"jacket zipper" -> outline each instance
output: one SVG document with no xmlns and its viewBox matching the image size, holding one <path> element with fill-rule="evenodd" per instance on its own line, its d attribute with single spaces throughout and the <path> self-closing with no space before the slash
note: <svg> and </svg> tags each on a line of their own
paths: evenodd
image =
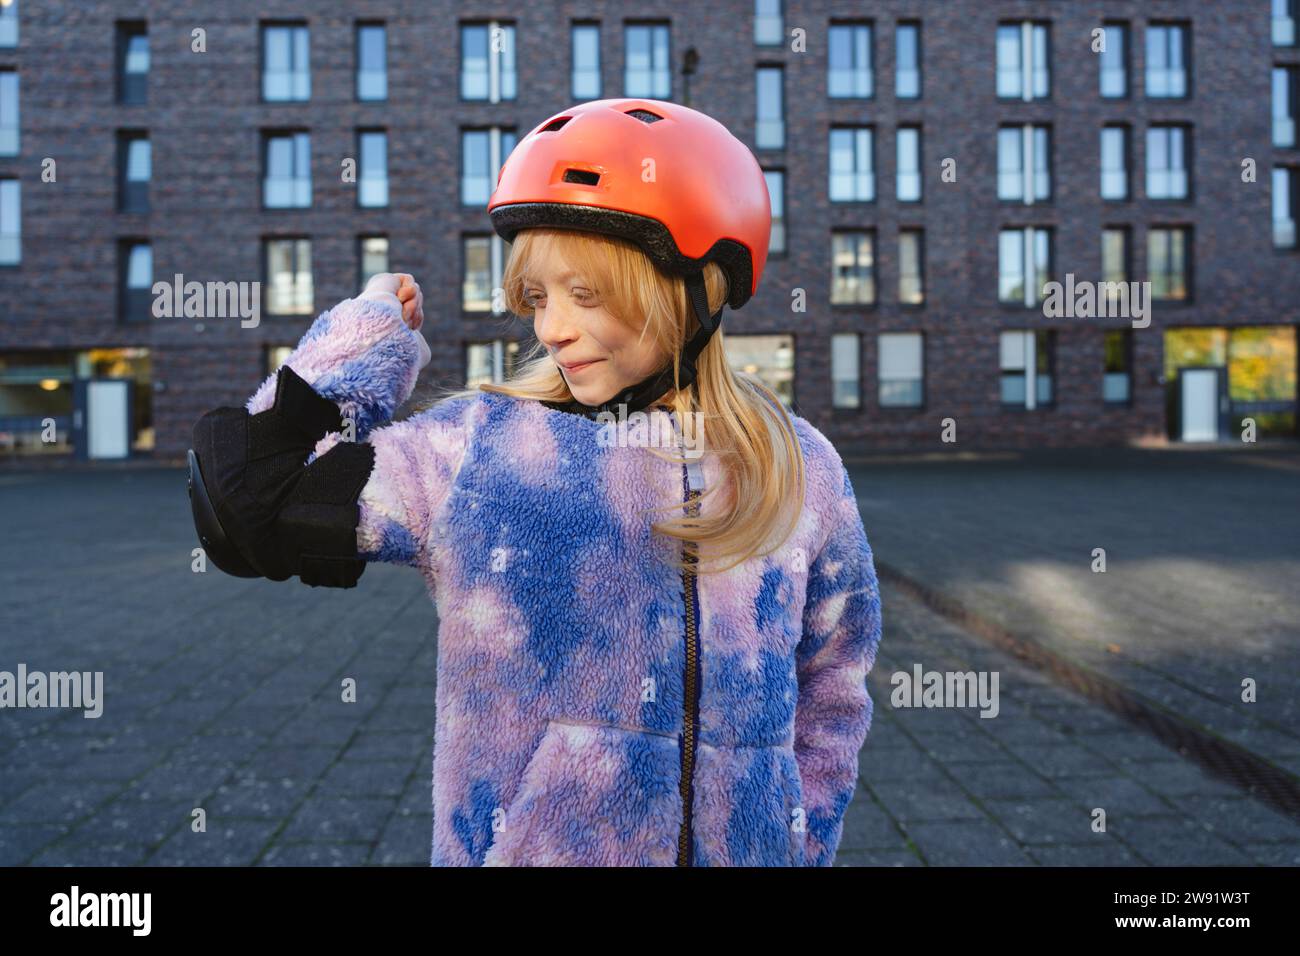
<svg viewBox="0 0 1300 956">
<path fill-rule="evenodd" d="M 681 756 L 681 772 L 680 791 L 683 812 L 678 844 L 677 866 L 693 866 L 692 808 L 693 804 L 693 775 L 696 757 L 699 703 L 700 665 L 698 623 L 698 599 L 697 580 L 694 567 L 699 561 L 694 542 L 683 542 L 683 559 L 687 566 L 682 571 L 685 612 L 684 638 L 685 642 L 684 715 Z M 699 515 L 698 466 L 683 465 L 686 510 L 688 515 L 694 517 Z"/>
</svg>

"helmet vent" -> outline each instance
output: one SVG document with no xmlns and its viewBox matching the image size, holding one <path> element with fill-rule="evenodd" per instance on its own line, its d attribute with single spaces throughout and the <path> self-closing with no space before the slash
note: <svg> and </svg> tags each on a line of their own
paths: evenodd
<svg viewBox="0 0 1300 956">
<path fill-rule="evenodd" d="M 594 186 L 599 184 L 600 174 L 595 172 L 574 168 L 569 168 L 563 174 L 562 181 L 577 183 L 585 185 Z"/>
<path fill-rule="evenodd" d="M 630 116 L 649 124 L 663 119 L 663 117 L 648 110 L 636 108 L 625 112 Z"/>
<path fill-rule="evenodd" d="M 565 116 L 556 119 L 549 123 L 538 132 L 552 132 L 561 129 L 572 117 Z"/>
</svg>

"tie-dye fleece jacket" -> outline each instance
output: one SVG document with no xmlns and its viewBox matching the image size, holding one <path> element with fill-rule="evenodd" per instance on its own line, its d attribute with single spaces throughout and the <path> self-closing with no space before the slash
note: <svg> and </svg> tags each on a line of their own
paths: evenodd
<svg viewBox="0 0 1300 956">
<path fill-rule="evenodd" d="M 531 401 L 486 393 L 443 401 L 398 423 L 388 420 L 411 393 L 428 350 L 421 336 L 404 326 L 395 299 L 348 299 L 318 317 L 285 363 L 341 409 L 375 450 L 375 466 L 359 500 L 358 551 L 365 559 L 411 565 L 422 573 L 439 616 L 433 767 L 432 865 L 658 865 L 829 866 L 836 856 L 874 708 L 865 683 L 881 635 L 881 608 L 874 562 L 847 472 L 829 440 L 802 418 L 794 417 L 806 465 L 806 495 L 797 529 L 780 549 L 720 574 L 686 575 L 659 560 L 681 542 L 651 532 L 648 505 L 684 501 L 686 468 L 658 457 L 621 424 L 613 442 L 607 424 Z M 274 376 L 248 401 L 251 414 L 266 409 L 274 399 Z M 705 453 L 701 465 L 706 486 L 720 479 L 717 459 Z M 342 436 L 333 432 L 318 444 L 314 455 L 325 454 Z"/>
</svg>

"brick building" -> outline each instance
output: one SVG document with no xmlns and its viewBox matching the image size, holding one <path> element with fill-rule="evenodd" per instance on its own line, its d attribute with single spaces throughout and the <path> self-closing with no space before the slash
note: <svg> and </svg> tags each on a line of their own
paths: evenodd
<svg viewBox="0 0 1300 956">
<path fill-rule="evenodd" d="M 1247 415 L 1267 434 L 1295 435 L 1300 262 L 1296 241 L 1300 64 L 1294 0 L 1200 1 L 881 0 L 877 2 L 513 3 L 122 0 L 0 0 L 0 453 L 181 454 L 202 411 L 244 398 L 321 310 L 352 294 L 374 270 L 412 271 L 425 290 L 430 383 L 453 384 L 505 375 L 528 328 L 492 306 L 505 252 L 484 212 L 499 163 L 518 139 L 574 101 L 625 96 L 681 101 L 717 117 L 752 148 L 769 175 L 775 218 L 772 254 L 757 298 L 723 320 L 733 362 L 758 371 L 833 439 L 883 448 L 939 448 L 945 418 L 963 447 L 1106 443 L 1151 436 L 1193 440 L 1234 437 Z M 1043 289 L 1047 283 L 1151 282 L 1146 317 L 1056 315 Z"/>
</svg>

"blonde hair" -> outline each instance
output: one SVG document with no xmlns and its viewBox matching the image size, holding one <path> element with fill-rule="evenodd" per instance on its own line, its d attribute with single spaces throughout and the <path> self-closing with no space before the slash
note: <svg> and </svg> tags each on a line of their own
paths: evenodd
<svg viewBox="0 0 1300 956">
<path fill-rule="evenodd" d="M 696 362 L 697 381 L 683 390 L 680 386 L 680 352 L 698 325 L 682 278 L 663 273 L 637 246 L 623 239 L 593 232 L 533 227 L 516 234 L 502 281 L 506 307 L 518 317 L 533 313 L 523 296 L 523 278 L 534 258 L 553 251 L 586 279 L 609 314 L 635 331 L 639 324 L 632 317 L 643 317 L 642 341 L 649 337 L 660 352 L 673 357 L 674 389 L 662 401 L 672 407 L 687 447 L 702 448 L 718 457 L 723 481 L 705 489 L 698 501 L 717 497 L 720 503 L 710 514 L 686 515 L 683 500 L 646 509 L 677 513 L 651 526 L 661 534 L 698 545 L 699 563 L 690 565 L 697 573 L 721 573 L 754 556 L 766 555 L 780 547 L 798 523 L 805 492 L 804 465 L 793 421 L 775 394 L 756 377 L 729 367 L 721 327 L 712 335 Z M 479 390 L 525 399 L 566 402 L 574 399 L 555 361 L 541 343 L 536 341 L 507 381 L 445 391 L 440 399 L 477 394 Z M 716 312 L 727 297 L 727 275 L 712 262 L 703 270 L 710 315 Z M 680 453 L 651 448 L 652 453 L 679 463 L 689 460 Z M 697 412 L 701 417 L 708 444 L 692 433 Z"/>
</svg>

